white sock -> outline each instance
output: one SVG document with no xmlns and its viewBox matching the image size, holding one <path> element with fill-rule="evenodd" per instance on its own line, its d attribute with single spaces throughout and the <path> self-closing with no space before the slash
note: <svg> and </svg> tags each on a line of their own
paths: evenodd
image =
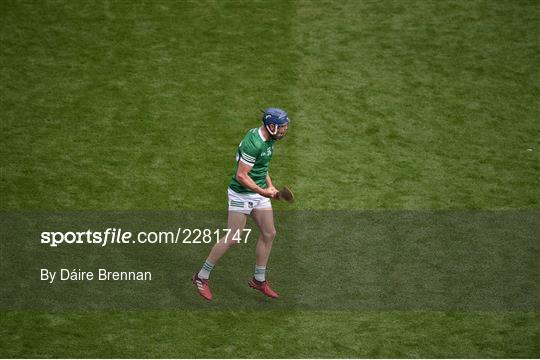
<svg viewBox="0 0 540 360">
<path fill-rule="evenodd" d="M 206 260 L 198 274 L 198 277 L 202 279 L 208 279 L 212 270 L 214 266 L 214 264 L 213 264 L 207 260 Z"/>
<path fill-rule="evenodd" d="M 266 267 L 264 266 L 260 266 L 256 265 L 255 268 L 254 276 L 256 280 L 260 282 L 264 282 L 265 281 L 265 277 Z"/>
</svg>

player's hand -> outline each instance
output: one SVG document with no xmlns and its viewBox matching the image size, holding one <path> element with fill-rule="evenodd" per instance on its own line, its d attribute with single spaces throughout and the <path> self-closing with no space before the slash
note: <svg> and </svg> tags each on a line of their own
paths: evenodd
<svg viewBox="0 0 540 360">
<path fill-rule="evenodd" d="M 264 188 L 261 194 L 262 196 L 270 198 L 275 198 L 276 194 L 277 196 L 278 190 L 274 187 L 273 186 L 265 189 Z"/>
<path fill-rule="evenodd" d="M 269 189 L 273 191 L 275 191 L 275 194 L 272 196 L 273 198 L 278 195 L 276 194 L 280 191 L 273 186 L 270 186 L 266 189 Z"/>
</svg>

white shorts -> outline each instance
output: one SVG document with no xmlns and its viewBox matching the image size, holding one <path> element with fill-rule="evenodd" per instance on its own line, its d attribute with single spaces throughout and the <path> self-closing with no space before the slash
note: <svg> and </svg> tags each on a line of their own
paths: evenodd
<svg viewBox="0 0 540 360">
<path fill-rule="evenodd" d="M 270 209 L 272 208 L 270 199 L 259 194 L 253 193 L 244 194 L 238 193 L 229 188 L 228 189 L 228 201 L 229 205 L 228 210 L 231 211 L 240 212 L 249 215 L 253 209 Z"/>
</svg>

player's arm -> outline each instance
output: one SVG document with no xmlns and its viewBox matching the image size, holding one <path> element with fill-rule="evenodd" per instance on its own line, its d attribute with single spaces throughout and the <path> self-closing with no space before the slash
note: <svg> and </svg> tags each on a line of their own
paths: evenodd
<svg viewBox="0 0 540 360">
<path fill-rule="evenodd" d="M 261 195 L 270 198 L 274 197 L 277 192 L 277 190 L 273 187 L 265 189 L 262 188 L 255 183 L 248 174 L 252 167 L 253 166 L 249 165 L 242 161 L 239 161 L 238 166 L 236 177 L 239 183 L 248 189 Z"/>
<path fill-rule="evenodd" d="M 274 186 L 268 173 L 267 172 L 266 178 L 266 182 L 268 190 L 269 189 L 276 189 L 276 191 L 278 191 Z"/>
</svg>

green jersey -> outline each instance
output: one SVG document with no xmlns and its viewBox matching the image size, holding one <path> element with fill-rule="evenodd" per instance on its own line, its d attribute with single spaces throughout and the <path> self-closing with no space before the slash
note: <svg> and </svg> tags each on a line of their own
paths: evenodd
<svg viewBox="0 0 540 360">
<path fill-rule="evenodd" d="M 240 161 L 252 167 L 248 175 L 256 184 L 262 188 L 267 188 L 266 179 L 269 165 L 273 152 L 275 140 L 270 140 L 264 141 L 260 128 L 256 128 L 249 130 L 238 147 L 236 158 L 236 162 L 233 175 L 230 183 L 229 188 L 238 193 L 254 193 L 250 190 L 241 185 L 236 178 L 237 169 Z"/>
</svg>

